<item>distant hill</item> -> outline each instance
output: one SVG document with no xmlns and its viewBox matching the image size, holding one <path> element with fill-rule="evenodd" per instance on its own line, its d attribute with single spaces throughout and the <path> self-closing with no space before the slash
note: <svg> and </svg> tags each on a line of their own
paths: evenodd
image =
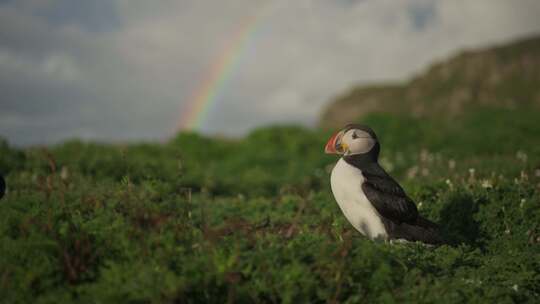
<svg viewBox="0 0 540 304">
<path fill-rule="evenodd" d="M 348 122 L 357 121 L 371 113 L 408 114 L 417 117 L 440 117 L 453 118 L 462 114 L 465 110 L 479 108 L 501 108 L 540 109 L 540 35 L 501 46 L 481 50 L 465 51 L 450 59 L 433 65 L 425 72 L 403 84 L 384 84 L 373 86 L 359 86 L 330 103 L 322 113 L 320 124 L 324 127 L 339 127 Z"/>
</svg>

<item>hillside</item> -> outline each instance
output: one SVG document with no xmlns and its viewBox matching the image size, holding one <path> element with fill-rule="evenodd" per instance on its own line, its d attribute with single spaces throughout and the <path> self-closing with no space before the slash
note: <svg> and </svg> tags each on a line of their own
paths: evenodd
<svg viewBox="0 0 540 304">
<path fill-rule="evenodd" d="M 330 103 L 323 113 L 320 122 L 321 126 L 334 128 L 376 112 L 411 115 L 415 117 L 442 116 L 451 118 L 463 114 L 465 110 L 483 107 L 510 109 L 518 108 L 531 109 L 540 109 L 540 35 L 506 45 L 486 49 L 463 52 L 448 60 L 434 64 L 423 73 L 402 84 L 385 84 L 374 86 L 359 86 Z"/>
</svg>

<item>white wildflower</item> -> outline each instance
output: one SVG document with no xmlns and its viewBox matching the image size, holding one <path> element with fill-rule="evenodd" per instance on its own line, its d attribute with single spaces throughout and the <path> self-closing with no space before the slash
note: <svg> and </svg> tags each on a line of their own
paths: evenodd
<svg viewBox="0 0 540 304">
<path fill-rule="evenodd" d="M 422 162 L 426 162 L 428 158 L 429 153 L 426 149 L 422 149 L 420 152 L 420 161 Z"/>
<path fill-rule="evenodd" d="M 67 167 L 65 166 L 64 165 L 61 169 L 60 176 L 62 180 L 67 180 L 69 177 L 69 171 Z"/>
<path fill-rule="evenodd" d="M 528 180 L 528 174 L 524 171 L 522 170 L 520 173 L 520 177 L 522 181 L 524 181 Z"/>
<path fill-rule="evenodd" d="M 483 188 L 492 188 L 493 186 L 491 181 L 487 179 L 483 179 L 481 182 L 482 189 Z"/>
<path fill-rule="evenodd" d="M 464 282 L 468 284 L 472 284 L 481 285 L 483 282 L 481 280 L 475 279 L 463 279 Z"/>
<path fill-rule="evenodd" d="M 406 175 L 408 179 L 411 179 L 415 178 L 418 173 L 419 169 L 417 166 L 410 167 L 407 171 Z"/>
<path fill-rule="evenodd" d="M 512 287 L 513 290 L 517 292 L 519 288 L 520 287 L 516 284 L 515 283 Z"/>
<path fill-rule="evenodd" d="M 430 153 L 427 149 L 422 149 L 420 153 L 420 161 L 423 162 L 433 162 L 434 158 L 434 155 Z"/>
<path fill-rule="evenodd" d="M 456 166 L 456 161 L 454 159 L 450 159 L 448 162 L 448 166 L 450 170 L 454 170 Z"/>
<path fill-rule="evenodd" d="M 523 162 L 527 162 L 528 157 L 526 153 L 521 150 L 516 153 L 516 158 L 521 161 Z"/>
<path fill-rule="evenodd" d="M 473 182 L 475 179 L 475 169 L 473 168 L 469 168 L 469 182 Z"/>
</svg>

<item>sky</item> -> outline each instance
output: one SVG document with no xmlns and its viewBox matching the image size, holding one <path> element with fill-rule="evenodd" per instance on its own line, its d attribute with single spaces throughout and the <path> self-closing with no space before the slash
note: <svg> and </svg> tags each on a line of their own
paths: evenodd
<svg viewBox="0 0 540 304">
<path fill-rule="evenodd" d="M 299 0 L 292 1 L 278 0 L 155 0 L 0 0 L 0 136 L 15 146 L 54 144 L 73 138 L 102 141 L 163 141 L 175 134 L 200 87 L 208 78 L 213 66 L 236 41 L 235 34 L 243 29 L 245 20 L 256 19 L 249 34 L 232 55 L 236 63 L 223 74 L 221 86 L 213 87 L 215 95 L 196 129 L 204 133 L 236 136 L 245 134 L 255 127 L 281 123 L 314 126 L 322 110 L 334 97 L 342 94 L 355 85 L 404 80 L 422 72 L 432 62 L 442 60 L 462 50 L 500 44 L 540 32 L 540 0 Z"/>
</svg>

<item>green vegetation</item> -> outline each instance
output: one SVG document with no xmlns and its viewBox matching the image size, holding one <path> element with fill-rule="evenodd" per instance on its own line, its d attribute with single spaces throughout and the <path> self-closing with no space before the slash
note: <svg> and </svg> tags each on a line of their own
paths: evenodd
<svg viewBox="0 0 540 304">
<path fill-rule="evenodd" d="M 341 214 L 329 189 L 329 171 L 337 158 L 323 154 L 323 147 L 330 133 L 293 127 L 275 127 L 256 130 L 242 140 L 213 139 L 195 134 L 181 134 L 166 144 L 137 144 L 121 146 L 73 141 L 47 149 L 32 148 L 19 150 L 0 143 L 0 170 L 5 175 L 9 190 L 0 203 L 0 296 L 4 303 L 170 303 L 278 302 L 293 303 L 318 302 L 373 303 L 377 302 L 442 303 L 480 302 L 484 303 L 535 302 L 540 296 L 540 127 L 536 119 L 538 113 L 486 110 L 475 112 L 452 123 L 401 116 L 371 115 L 364 120 L 375 128 L 382 142 L 381 162 L 403 185 L 425 216 L 440 223 L 443 232 L 452 245 L 431 248 L 416 244 L 393 245 L 369 241 L 353 230 Z"/>
<path fill-rule="evenodd" d="M 509 44 L 487 49 L 463 52 L 449 59 L 431 66 L 425 71 L 405 83 L 372 86 L 366 87 L 362 86 L 356 87 L 331 103 L 321 116 L 322 126 L 336 128 L 346 123 L 376 112 L 412 115 L 416 117 L 436 117 L 450 121 L 480 107 L 498 108 L 507 110 L 520 109 L 530 109 L 539 111 L 540 105 L 540 35 Z"/>
</svg>

